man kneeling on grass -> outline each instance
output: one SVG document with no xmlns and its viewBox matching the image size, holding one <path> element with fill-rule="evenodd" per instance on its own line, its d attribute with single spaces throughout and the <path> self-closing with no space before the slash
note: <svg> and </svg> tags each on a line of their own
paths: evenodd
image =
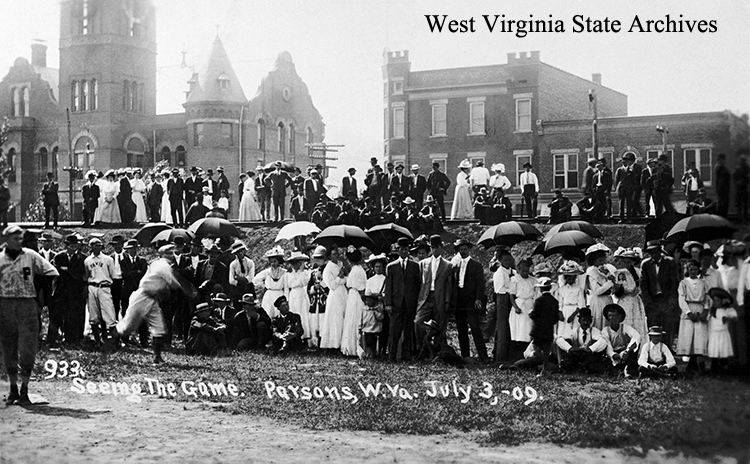
<svg viewBox="0 0 750 464">
<path fill-rule="evenodd" d="M 560 351 L 560 368 L 568 370 L 581 370 L 588 373 L 603 373 L 606 369 L 606 356 L 607 342 L 603 339 L 599 330 L 591 326 L 593 318 L 590 308 L 584 307 L 578 311 L 578 316 L 580 327 L 572 330 L 567 334 L 557 338 L 556 343 Z"/>
<path fill-rule="evenodd" d="M 645 343 L 642 348 L 638 359 L 639 373 L 640 377 L 666 378 L 674 376 L 677 373 L 676 362 L 670 350 L 661 340 L 664 332 L 661 327 L 655 326 L 649 329 L 649 342 Z"/>
<path fill-rule="evenodd" d="M 234 321 L 235 333 L 237 341 L 236 346 L 233 342 L 229 348 L 235 348 L 239 351 L 262 349 L 269 343 L 272 337 L 272 321 L 260 304 L 256 299 L 254 294 L 248 293 L 243 295 L 241 302 L 242 303 L 243 311 L 236 314 Z"/>
<path fill-rule="evenodd" d="M 634 328 L 629 325 L 622 322 L 625 318 L 626 314 L 623 308 L 617 304 L 613 303 L 607 305 L 602 309 L 605 317 L 609 323 L 609 327 L 604 327 L 601 332 L 602 336 L 607 343 L 607 355 L 615 368 L 623 370 L 626 378 L 630 377 L 636 373 L 637 365 L 637 351 L 640 344 L 640 335 Z"/>
<path fill-rule="evenodd" d="M 219 349 L 226 348 L 226 331 L 227 327 L 216 319 L 211 314 L 211 306 L 207 303 L 200 303 L 195 308 L 189 331 L 188 338 L 186 342 L 186 353 L 189 355 L 213 355 L 217 353 Z"/>
<path fill-rule="evenodd" d="M 298 351 L 304 347 L 302 340 L 303 330 L 300 315 L 290 312 L 288 301 L 285 296 L 280 296 L 275 300 L 274 305 L 280 313 L 272 319 L 273 333 L 272 339 L 274 351 L 283 354 L 294 351 Z"/>
</svg>

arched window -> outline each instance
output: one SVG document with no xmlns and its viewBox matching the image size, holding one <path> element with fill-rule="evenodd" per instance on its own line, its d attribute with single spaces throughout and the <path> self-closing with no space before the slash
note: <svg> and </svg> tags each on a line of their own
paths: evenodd
<svg viewBox="0 0 750 464">
<path fill-rule="evenodd" d="M 288 138 L 289 144 L 288 153 L 293 155 L 295 152 L 296 137 L 295 136 L 295 127 L 292 123 L 289 126 L 289 134 Z"/>
<path fill-rule="evenodd" d="M 171 151 L 169 147 L 166 146 L 162 148 L 161 153 L 161 158 L 163 161 L 167 161 L 170 165 L 172 164 L 171 155 Z"/>
<path fill-rule="evenodd" d="M 22 115 L 26 117 L 29 117 L 30 113 L 30 92 L 29 87 L 24 87 L 23 90 L 23 105 L 24 111 L 23 109 Z"/>
<path fill-rule="evenodd" d="M 278 127 L 278 149 L 279 153 L 285 153 L 286 135 L 285 127 L 283 123 L 284 122 L 279 122 Z"/>
<path fill-rule="evenodd" d="M 130 84 L 128 80 L 124 80 L 123 85 L 123 110 L 125 111 L 129 111 L 130 93 L 131 87 L 130 89 Z"/>
<path fill-rule="evenodd" d="M 8 182 L 16 182 L 15 163 L 15 158 L 16 152 L 15 148 L 10 148 L 6 156 L 7 167 L 8 173 Z"/>
<path fill-rule="evenodd" d="M 143 167 L 144 158 L 145 152 L 145 148 L 143 142 L 138 138 L 133 137 L 129 140 L 127 148 L 127 167 Z"/>
<path fill-rule="evenodd" d="M 185 148 L 181 145 L 180 145 L 176 147 L 176 162 L 177 166 L 183 167 L 186 166 L 186 152 Z"/>
<path fill-rule="evenodd" d="M 265 148 L 265 122 L 262 118 L 258 120 L 257 131 L 258 149 L 260 150 L 264 150 Z"/>
<path fill-rule="evenodd" d="M 46 174 L 49 168 L 48 150 L 44 147 L 41 147 L 38 154 L 38 166 L 37 166 L 39 182 L 46 182 Z"/>
<path fill-rule="evenodd" d="M 89 83 L 90 90 L 89 105 L 89 110 L 96 110 L 98 106 L 98 82 L 96 79 L 92 79 Z"/>
<path fill-rule="evenodd" d="M 89 109 L 87 105 L 89 101 L 89 90 L 88 83 L 85 79 L 80 82 L 81 93 L 80 106 L 80 111 L 85 111 Z"/>
<path fill-rule="evenodd" d="M 73 80 L 71 84 L 71 111 L 74 112 L 79 111 L 79 105 L 80 97 L 78 81 Z"/>
</svg>

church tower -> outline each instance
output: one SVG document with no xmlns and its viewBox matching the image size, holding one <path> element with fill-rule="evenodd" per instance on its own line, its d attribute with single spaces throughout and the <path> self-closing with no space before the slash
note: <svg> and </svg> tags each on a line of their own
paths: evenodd
<svg viewBox="0 0 750 464">
<path fill-rule="evenodd" d="M 69 143 L 75 155 L 73 164 L 84 170 L 92 168 L 98 171 L 127 166 L 142 166 L 151 162 L 150 131 L 156 111 L 156 52 L 155 9 L 151 0 L 62 0 L 61 5 L 59 99 L 62 114 L 69 108 L 71 125 L 69 139 L 66 121 L 60 121 L 60 136 L 61 152 L 67 154 Z M 59 161 L 62 166 L 70 164 L 66 156 Z"/>
</svg>

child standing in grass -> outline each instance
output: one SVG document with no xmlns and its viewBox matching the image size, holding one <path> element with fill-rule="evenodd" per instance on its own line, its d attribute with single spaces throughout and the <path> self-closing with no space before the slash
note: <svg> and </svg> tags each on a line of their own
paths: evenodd
<svg viewBox="0 0 750 464">
<path fill-rule="evenodd" d="M 583 268 L 573 260 L 564 262 L 559 269 L 559 273 L 562 275 L 563 281 L 562 285 L 558 289 L 556 295 L 560 305 L 560 310 L 562 314 L 562 318 L 557 325 L 557 336 L 564 336 L 577 328 L 579 324 L 576 317 L 581 308 L 586 307 L 586 302 L 584 288 L 578 285 L 578 277 L 584 274 Z"/>
<path fill-rule="evenodd" d="M 734 356 L 731 337 L 729 329 L 729 322 L 733 320 L 737 319 L 737 311 L 732 307 L 734 299 L 729 292 L 721 288 L 716 287 L 709 290 L 708 294 L 712 301 L 712 306 L 708 315 L 708 339 L 707 354 L 711 361 L 711 370 L 715 373 L 725 366 L 727 359 Z"/>
<path fill-rule="evenodd" d="M 537 282 L 536 278 L 530 275 L 530 269 L 531 263 L 525 259 L 518 262 L 518 273 L 511 278 L 512 288 L 515 288 L 515 298 L 512 302 L 513 309 L 510 313 L 509 320 L 511 336 L 511 340 L 515 343 L 521 342 L 524 348 L 531 340 L 530 335 L 532 322 L 529 316 L 534 304 L 535 286 Z"/>
<path fill-rule="evenodd" d="M 558 302 L 551 293 L 552 279 L 544 277 L 539 279 L 536 285 L 539 289 L 542 295 L 534 302 L 533 308 L 529 316 L 533 322 L 532 329 L 530 334 L 533 340 L 534 348 L 541 358 L 542 362 L 542 368 L 539 377 L 546 375 L 550 350 L 554 337 L 554 328 L 559 316 L 559 306 Z"/>
<path fill-rule="evenodd" d="M 690 356 L 688 370 L 694 372 L 698 371 L 698 357 L 706 355 L 708 339 L 708 326 L 706 322 L 708 303 L 708 288 L 706 283 L 700 276 L 700 262 L 691 259 L 687 267 L 688 276 L 681 281 L 678 287 L 678 301 L 681 313 L 676 354 L 680 356 Z"/>
<path fill-rule="evenodd" d="M 360 354 L 360 358 L 373 358 L 377 356 L 377 344 L 378 338 L 383 328 L 384 311 L 379 302 L 379 293 L 374 293 L 366 289 L 365 298 L 365 307 L 362 313 L 360 328 L 360 346 L 364 345 L 364 352 Z"/>
</svg>

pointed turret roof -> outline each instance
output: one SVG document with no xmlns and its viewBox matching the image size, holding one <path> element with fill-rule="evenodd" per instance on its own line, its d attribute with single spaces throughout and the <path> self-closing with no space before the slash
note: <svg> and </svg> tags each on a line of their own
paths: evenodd
<svg viewBox="0 0 750 464">
<path fill-rule="evenodd" d="M 247 100 L 220 38 L 217 35 L 208 59 L 204 66 L 197 70 L 197 81 L 193 84 L 186 103 L 211 102 L 232 102 L 246 104 Z"/>
</svg>

